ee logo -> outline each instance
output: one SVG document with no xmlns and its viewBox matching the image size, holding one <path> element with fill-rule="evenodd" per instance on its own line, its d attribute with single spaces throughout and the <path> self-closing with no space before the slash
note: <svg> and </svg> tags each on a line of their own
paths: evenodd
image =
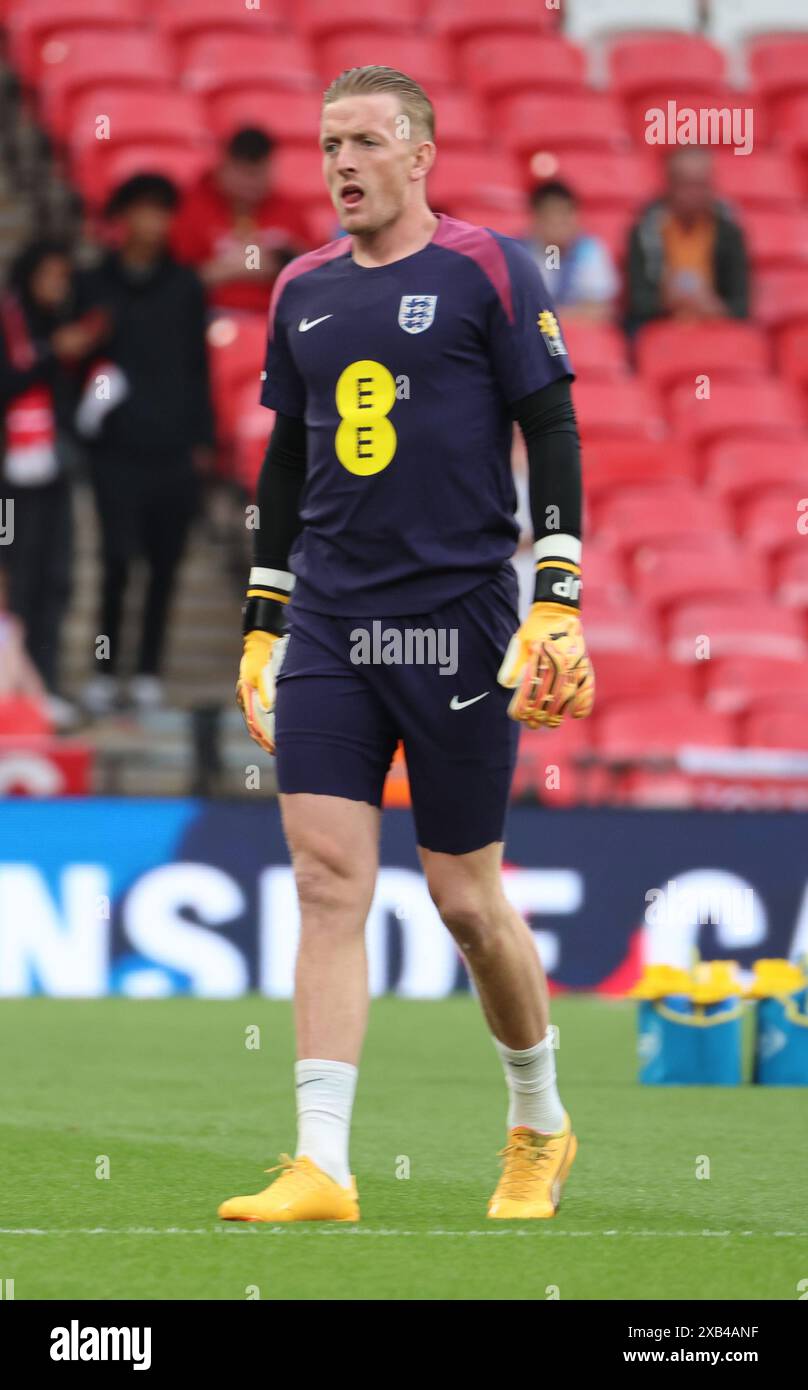
<svg viewBox="0 0 808 1390">
<path fill-rule="evenodd" d="M 371 476 L 389 466 L 398 445 L 396 431 L 387 417 L 396 400 L 396 388 L 393 376 L 383 364 L 370 359 L 353 362 L 341 373 L 336 386 L 336 406 L 341 419 L 335 438 L 335 451 L 340 462 L 351 473 L 362 476 Z"/>
</svg>

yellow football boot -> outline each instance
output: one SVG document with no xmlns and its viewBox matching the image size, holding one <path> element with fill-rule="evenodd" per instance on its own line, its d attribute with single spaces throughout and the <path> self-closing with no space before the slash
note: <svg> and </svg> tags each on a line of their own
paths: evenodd
<svg viewBox="0 0 808 1390">
<path fill-rule="evenodd" d="M 574 1160 L 578 1142 L 572 1131 L 570 1117 L 565 1113 L 564 1127 L 558 1135 L 545 1136 L 525 1127 L 515 1127 L 510 1130 L 507 1146 L 499 1153 L 504 1159 L 503 1173 L 488 1206 L 488 1217 L 498 1219 L 552 1218 L 560 1203 L 562 1187 Z"/>
<path fill-rule="evenodd" d="M 282 1175 L 259 1193 L 225 1200 L 219 1207 L 218 1216 L 222 1219 L 275 1223 L 301 1221 L 342 1221 L 355 1222 L 359 1220 L 358 1194 L 353 1176 L 349 1187 L 343 1188 L 305 1155 L 293 1159 L 282 1153 L 280 1164 L 266 1171 L 272 1173 L 282 1170 Z"/>
</svg>

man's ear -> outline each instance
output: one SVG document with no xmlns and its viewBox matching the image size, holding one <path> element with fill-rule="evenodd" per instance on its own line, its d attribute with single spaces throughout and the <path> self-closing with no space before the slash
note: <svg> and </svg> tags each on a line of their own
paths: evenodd
<svg viewBox="0 0 808 1390">
<path fill-rule="evenodd" d="M 415 148 L 411 175 L 412 181 L 418 181 L 426 177 L 434 163 L 436 155 L 436 147 L 433 141 L 422 141 Z"/>
</svg>

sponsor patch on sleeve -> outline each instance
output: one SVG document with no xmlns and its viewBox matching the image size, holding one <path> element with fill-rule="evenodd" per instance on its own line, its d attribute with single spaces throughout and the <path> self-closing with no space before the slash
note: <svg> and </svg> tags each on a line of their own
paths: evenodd
<svg viewBox="0 0 808 1390">
<path fill-rule="evenodd" d="M 553 357 L 567 354 L 567 350 L 561 335 L 559 323 L 554 313 L 548 310 L 544 310 L 539 313 L 537 325 L 546 345 L 549 355 Z"/>
</svg>

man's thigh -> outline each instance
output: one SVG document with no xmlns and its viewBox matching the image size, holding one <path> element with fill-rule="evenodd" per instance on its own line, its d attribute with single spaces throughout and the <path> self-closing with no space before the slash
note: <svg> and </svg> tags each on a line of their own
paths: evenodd
<svg viewBox="0 0 808 1390">
<path fill-rule="evenodd" d="M 280 795 L 282 821 L 300 898 L 302 903 L 357 911 L 363 922 L 373 897 L 378 866 L 378 851 L 381 813 L 378 808 L 361 801 L 326 795 L 301 793 Z"/>
<path fill-rule="evenodd" d="M 389 668 L 392 675 L 379 678 L 388 695 L 388 704 L 403 737 L 418 843 L 423 849 L 450 854 L 467 854 L 504 839 L 504 826 L 517 751 L 519 728 L 508 716 L 507 707 L 512 693 L 498 684 L 497 675 L 506 646 L 518 623 L 511 583 L 507 578 L 489 582 L 428 617 L 416 620 L 425 628 L 431 624 L 438 632 L 437 651 L 455 658 L 441 663 L 409 663 Z"/>
<path fill-rule="evenodd" d="M 323 797 L 349 799 L 380 807 L 385 778 L 398 742 L 398 733 L 387 709 L 368 681 L 365 668 L 351 664 L 348 624 L 342 620 L 308 612 L 293 612 L 288 649 L 277 683 L 276 708 L 276 764 L 279 791 L 287 797 L 306 793 Z"/>
</svg>

